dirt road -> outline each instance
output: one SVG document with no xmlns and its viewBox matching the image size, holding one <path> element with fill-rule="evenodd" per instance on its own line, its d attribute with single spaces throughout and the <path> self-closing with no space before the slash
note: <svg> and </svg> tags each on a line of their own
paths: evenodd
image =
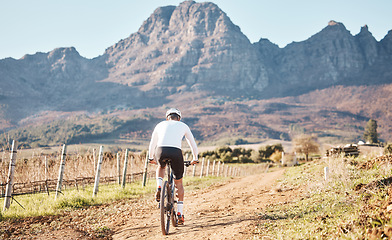
<svg viewBox="0 0 392 240">
<path fill-rule="evenodd" d="M 237 177 L 221 183 L 202 189 L 186 192 L 184 204 L 185 208 L 185 225 L 177 228 L 171 227 L 169 236 L 163 236 L 160 229 L 159 211 L 158 205 L 151 195 L 137 199 L 120 200 L 107 204 L 69 211 L 53 216 L 44 216 L 6 221 L 0 221 L 0 239 L 116 239 L 120 240 L 127 239 L 225 239 L 247 239 L 252 238 L 254 227 L 260 220 L 259 215 L 263 213 L 266 206 L 270 204 L 281 204 L 292 201 L 300 196 L 300 190 L 279 190 L 277 180 L 283 175 L 284 169 L 265 173 L 261 173 L 245 177 Z"/>
<path fill-rule="evenodd" d="M 276 191 L 276 180 L 282 175 L 284 170 L 280 170 L 272 172 L 259 174 L 241 178 L 235 178 L 227 182 L 210 187 L 206 189 L 186 193 L 184 204 L 185 208 L 185 225 L 175 228 L 171 226 L 170 232 L 170 236 L 163 236 L 160 229 L 159 212 L 157 205 L 153 200 L 145 202 L 143 207 L 133 213 L 132 217 L 126 222 L 122 226 L 114 227 L 114 232 L 113 239 L 219 239 L 246 239 L 251 237 L 252 228 L 258 215 L 266 205 L 292 200 L 292 193 L 286 192 Z"/>
</svg>

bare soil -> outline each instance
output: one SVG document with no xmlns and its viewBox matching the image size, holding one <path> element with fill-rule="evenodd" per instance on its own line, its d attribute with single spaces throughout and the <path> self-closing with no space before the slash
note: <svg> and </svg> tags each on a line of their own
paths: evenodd
<svg viewBox="0 0 392 240">
<path fill-rule="evenodd" d="M 7 239 L 191 239 L 247 239 L 253 237 L 255 226 L 260 220 L 259 216 L 265 207 L 272 204 L 285 204 L 300 197 L 300 190 L 291 189 L 287 190 L 280 189 L 277 180 L 282 176 L 284 169 L 265 173 L 261 173 L 245 177 L 237 177 L 203 189 L 186 192 L 184 204 L 185 226 L 171 227 L 169 236 L 163 236 L 160 229 L 159 211 L 158 205 L 151 195 L 137 199 L 118 201 L 107 205 L 95 206 L 84 209 L 69 211 L 57 216 L 39 217 L 0 222 L 0 239 Z"/>
</svg>

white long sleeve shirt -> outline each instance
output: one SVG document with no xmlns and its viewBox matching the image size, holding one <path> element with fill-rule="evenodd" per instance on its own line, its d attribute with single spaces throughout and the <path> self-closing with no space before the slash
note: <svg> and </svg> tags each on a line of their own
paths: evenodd
<svg viewBox="0 0 392 240">
<path fill-rule="evenodd" d="M 185 138 L 192 151 L 193 159 L 194 160 L 198 159 L 198 151 L 197 146 L 192 133 L 189 127 L 184 123 L 180 121 L 171 120 L 167 120 L 161 122 L 157 124 L 153 132 L 149 147 L 149 159 L 152 159 L 154 157 L 156 148 L 159 147 L 173 147 L 181 149 L 182 140 L 185 136 Z"/>
</svg>

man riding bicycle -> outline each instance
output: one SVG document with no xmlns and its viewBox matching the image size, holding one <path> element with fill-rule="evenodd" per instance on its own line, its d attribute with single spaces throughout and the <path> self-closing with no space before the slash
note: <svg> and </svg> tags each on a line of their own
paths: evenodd
<svg viewBox="0 0 392 240">
<path fill-rule="evenodd" d="M 157 124 L 153 132 L 149 147 L 149 159 L 151 163 L 158 163 L 158 166 L 156 170 L 157 188 L 156 197 L 156 201 L 160 202 L 160 196 L 166 164 L 165 160 L 170 159 L 172 170 L 174 177 L 174 182 L 177 189 L 178 200 L 177 204 L 178 224 L 183 226 L 184 222 L 183 208 L 184 190 L 182 180 L 184 169 L 184 161 L 181 148 L 181 143 L 184 136 L 191 149 L 193 156 L 192 164 L 198 163 L 198 149 L 192 133 L 189 127 L 185 123 L 181 122 L 181 112 L 175 108 L 171 108 L 166 113 L 166 121 L 163 121 Z"/>
</svg>

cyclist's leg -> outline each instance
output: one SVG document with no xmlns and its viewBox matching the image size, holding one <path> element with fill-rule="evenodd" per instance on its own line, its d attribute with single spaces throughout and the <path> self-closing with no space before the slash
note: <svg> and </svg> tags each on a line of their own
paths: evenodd
<svg viewBox="0 0 392 240">
<path fill-rule="evenodd" d="M 177 188 L 178 199 L 177 204 L 177 214 L 179 214 L 178 217 L 178 222 L 176 222 L 180 225 L 183 225 L 184 223 L 184 215 L 183 211 L 184 203 L 183 204 L 184 196 L 184 189 L 182 181 L 182 177 L 181 179 L 176 179 L 174 180 L 176 188 Z"/>
<path fill-rule="evenodd" d="M 176 188 L 177 188 L 178 201 L 183 201 L 184 199 L 184 189 L 183 185 L 182 178 L 178 180 L 176 179 L 174 180 Z"/>
<path fill-rule="evenodd" d="M 156 170 L 156 175 L 157 181 L 159 178 L 163 179 L 164 177 L 165 172 L 166 162 L 163 161 L 168 157 L 164 156 L 166 155 L 164 148 L 160 147 L 158 147 L 156 151 L 155 157 L 157 162 L 158 166 Z M 161 186 L 162 186 L 162 183 L 158 185 Z"/>
<path fill-rule="evenodd" d="M 173 171 L 174 179 L 175 186 L 177 190 L 178 201 L 177 202 L 177 213 L 181 215 L 178 216 L 178 224 L 183 226 L 184 222 L 184 218 L 183 209 L 184 203 L 183 205 L 184 195 L 184 190 L 182 178 L 183 178 L 184 168 L 184 162 L 182 152 L 179 148 L 175 153 L 172 159 L 172 163 L 171 166 Z"/>
<path fill-rule="evenodd" d="M 161 188 L 163 183 L 163 180 L 165 172 L 165 166 L 161 167 L 163 166 L 158 165 L 156 171 L 157 187 L 157 188 Z"/>
<path fill-rule="evenodd" d="M 155 158 L 158 164 L 157 169 L 156 167 L 156 172 L 157 190 L 155 198 L 156 196 L 156 201 L 160 202 L 160 195 L 163 182 L 163 180 L 165 172 L 166 163 L 163 161 L 165 157 L 165 154 L 162 148 L 157 148 Z"/>
</svg>

